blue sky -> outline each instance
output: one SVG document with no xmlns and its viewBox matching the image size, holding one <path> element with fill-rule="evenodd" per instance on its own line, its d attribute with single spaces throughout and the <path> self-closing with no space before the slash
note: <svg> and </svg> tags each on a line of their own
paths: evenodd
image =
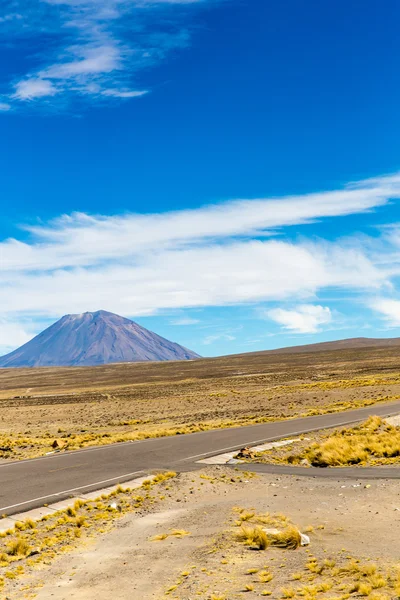
<svg viewBox="0 0 400 600">
<path fill-rule="evenodd" d="M 2 214 L 0 225 L 0 353 L 9 351 L 64 314 L 103 308 L 122 314 L 206 356 L 358 336 L 384 337 L 400 335 L 400 228 L 399 224 L 400 162 L 399 3 L 393 0 L 348 2 L 237 0 L 8 0 L 0 7 L 0 147 Z"/>
</svg>

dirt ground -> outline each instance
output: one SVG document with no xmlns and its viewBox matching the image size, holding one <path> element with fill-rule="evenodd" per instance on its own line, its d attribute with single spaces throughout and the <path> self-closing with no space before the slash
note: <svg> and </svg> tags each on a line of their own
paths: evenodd
<svg viewBox="0 0 400 600">
<path fill-rule="evenodd" d="M 236 472 L 225 467 L 214 467 L 201 472 L 180 474 L 172 483 L 162 504 L 142 515 L 128 515 L 116 522 L 114 529 L 72 552 L 61 556 L 57 561 L 32 576 L 24 578 L 9 600 L 35 597 L 39 600 L 110 600 L 155 600 L 180 599 L 231 600 L 269 595 L 273 598 L 298 597 L 344 598 L 346 585 L 350 590 L 358 565 L 367 564 L 372 572 L 376 561 L 382 574 L 382 582 L 389 581 L 388 570 L 394 565 L 400 552 L 400 482 L 383 480 L 361 481 L 316 479 L 305 477 L 259 475 L 232 483 L 229 478 Z M 239 543 L 234 535 L 238 506 L 260 512 L 283 513 L 303 531 L 309 531 L 310 546 L 294 550 L 270 548 L 264 551 L 256 551 Z M 366 594 L 372 599 L 396 598 L 395 592 L 390 587 Z M 175 528 L 191 534 L 180 537 L 170 536 L 161 541 L 152 541 L 154 536 L 171 532 Z M 316 574 L 315 564 L 331 564 L 324 574 Z M 336 585 L 342 588 L 341 592 L 334 591 Z"/>
<path fill-rule="evenodd" d="M 103 367 L 81 368 L 0 369 L 0 459 L 15 459 L 35 456 L 49 452 L 55 438 L 62 439 L 69 449 L 133 439 L 192 432 L 204 429 L 239 425 L 348 409 L 377 402 L 400 398 L 400 355 L 397 348 L 366 349 L 290 354 L 257 354 L 173 363 L 107 365 Z"/>
</svg>

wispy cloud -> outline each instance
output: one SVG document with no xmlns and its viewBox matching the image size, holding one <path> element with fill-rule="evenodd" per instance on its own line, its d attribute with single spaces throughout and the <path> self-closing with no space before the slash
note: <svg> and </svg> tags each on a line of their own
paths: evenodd
<svg viewBox="0 0 400 600">
<path fill-rule="evenodd" d="M 0 33 L 5 39 L 9 34 L 14 43 L 19 37 L 18 52 L 25 51 L 30 64 L 34 55 L 37 65 L 10 82 L 10 91 L 4 100 L 16 107 L 30 102 L 65 103 L 77 98 L 88 101 L 127 99 L 144 95 L 148 90 L 142 88 L 138 82 L 140 71 L 159 62 L 171 49 L 185 47 L 189 42 L 187 14 L 182 12 L 185 5 L 198 4 L 207 0 L 44 0 L 35 3 L 30 0 L 15 0 L 6 3 L 0 11 Z M 42 36 L 47 35 L 51 43 L 42 51 Z"/>
<path fill-rule="evenodd" d="M 371 308 L 381 314 L 389 327 L 400 327 L 400 301 L 398 300 L 381 298 L 371 302 L 370 305 Z"/>
<path fill-rule="evenodd" d="M 212 344 L 217 341 L 232 341 L 236 339 L 235 337 L 230 334 L 224 333 L 218 333 L 220 334 L 211 335 L 204 338 L 203 343 L 204 345 L 208 345 Z"/>
<path fill-rule="evenodd" d="M 267 316 L 284 327 L 285 329 L 295 333 L 303 334 L 308 333 L 315 333 L 319 331 L 321 326 L 331 323 L 332 319 L 332 314 L 330 308 L 317 305 L 306 304 L 298 306 L 291 310 L 278 308 L 267 311 Z"/>
<path fill-rule="evenodd" d="M 32 338 L 34 334 L 30 331 L 29 327 L 26 327 L 17 320 L 4 318 L 0 318 L 0 355 L 6 353 L 14 348 L 24 344 Z"/>
<path fill-rule="evenodd" d="M 164 310 L 261 302 L 291 302 L 294 310 L 274 314 L 287 329 L 310 331 L 327 322 L 329 315 L 325 307 L 300 310 L 297 306 L 314 305 L 318 291 L 327 289 L 361 290 L 367 298 L 390 289 L 392 278 L 400 273 L 400 251 L 385 230 L 380 238 L 357 237 L 328 241 L 321 239 L 285 239 L 283 228 L 320 219 L 373 210 L 400 196 L 400 177 L 393 176 L 357 184 L 339 191 L 276 199 L 241 200 L 197 209 L 159 214 L 114 216 L 69 215 L 44 225 L 28 228 L 28 240 L 8 239 L 0 243 L 0 314 L 9 319 L 30 315 L 57 317 L 69 312 L 81 312 L 99 307 L 130 316 L 148 315 Z"/>
<path fill-rule="evenodd" d="M 92 216 L 81 213 L 63 216 L 47 225 L 25 228 L 32 234 L 32 242 L 24 243 L 13 239 L 4 241 L 0 246 L 2 261 L 1 270 L 53 270 L 57 268 L 94 266 L 112 260 L 127 259 L 144 254 L 144 261 L 151 260 L 156 252 L 189 250 L 193 258 L 210 249 L 210 244 L 232 243 L 231 255 L 238 253 L 243 246 L 243 239 L 271 236 L 280 228 L 295 225 L 311 223 L 319 219 L 368 212 L 387 203 L 392 199 L 400 198 L 400 176 L 381 177 L 372 187 L 368 180 L 341 190 L 275 199 L 237 200 L 192 210 L 184 210 L 159 214 L 112 216 Z M 254 254 L 266 253 L 265 260 L 269 259 L 276 252 L 291 254 L 294 244 L 274 241 L 267 243 L 253 241 L 246 246 Z M 363 259 L 363 253 L 355 248 L 343 251 L 350 270 L 355 262 L 369 272 L 370 261 Z M 304 243 L 295 246 L 312 264 L 320 262 L 318 256 L 313 255 L 313 244 Z M 329 262 L 330 246 L 319 243 L 321 247 L 321 258 Z M 337 263 L 343 260 L 340 247 L 334 245 L 332 257 Z M 217 245 L 213 251 L 217 257 L 224 255 L 226 250 Z M 371 281 L 381 280 L 380 276 L 371 269 Z M 336 270 L 332 264 L 332 274 Z"/>
<path fill-rule="evenodd" d="M 183 317 L 177 319 L 171 320 L 171 324 L 173 325 L 180 326 L 187 326 L 197 324 L 200 322 L 198 319 L 196 319 L 188 317 Z"/>
</svg>

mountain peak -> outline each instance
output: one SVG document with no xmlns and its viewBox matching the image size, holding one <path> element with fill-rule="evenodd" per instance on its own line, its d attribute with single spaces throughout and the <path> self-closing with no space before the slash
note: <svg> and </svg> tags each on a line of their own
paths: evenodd
<svg viewBox="0 0 400 600">
<path fill-rule="evenodd" d="M 114 313 L 107 311 L 100 309 L 102 310 L 92 311 L 87 311 L 83 313 L 69 314 L 64 315 L 61 319 L 73 318 L 74 319 L 84 318 L 86 316 L 96 317 L 109 315 L 115 317 L 119 319 L 124 319 L 124 317 L 122 317 Z"/>
<path fill-rule="evenodd" d="M 146 329 L 129 319 L 104 310 L 77 314 L 67 314 L 27 343 L 9 354 L 0 358 L 0 367 L 67 366 L 89 366 L 119 362 L 164 361 L 173 360 L 188 360 L 200 357 L 197 354 Z"/>
</svg>

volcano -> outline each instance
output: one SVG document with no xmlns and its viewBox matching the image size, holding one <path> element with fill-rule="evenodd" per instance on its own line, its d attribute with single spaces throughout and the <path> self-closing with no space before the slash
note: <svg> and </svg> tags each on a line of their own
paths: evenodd
<svg viewBox="0 0 400 600">
<path fill-rule="evenodd" d="M 0 367 L 79 366 L 91 366 L 121 362 L 164 361 L 189 360 L 200 358 L 197 354 L 178 344 L 170 341 L 142 327 L 131 320 L 106 311 L 101 311 L 66 315 L 25 344 L 8 354 L 0 358 Z"/>
</svg>

